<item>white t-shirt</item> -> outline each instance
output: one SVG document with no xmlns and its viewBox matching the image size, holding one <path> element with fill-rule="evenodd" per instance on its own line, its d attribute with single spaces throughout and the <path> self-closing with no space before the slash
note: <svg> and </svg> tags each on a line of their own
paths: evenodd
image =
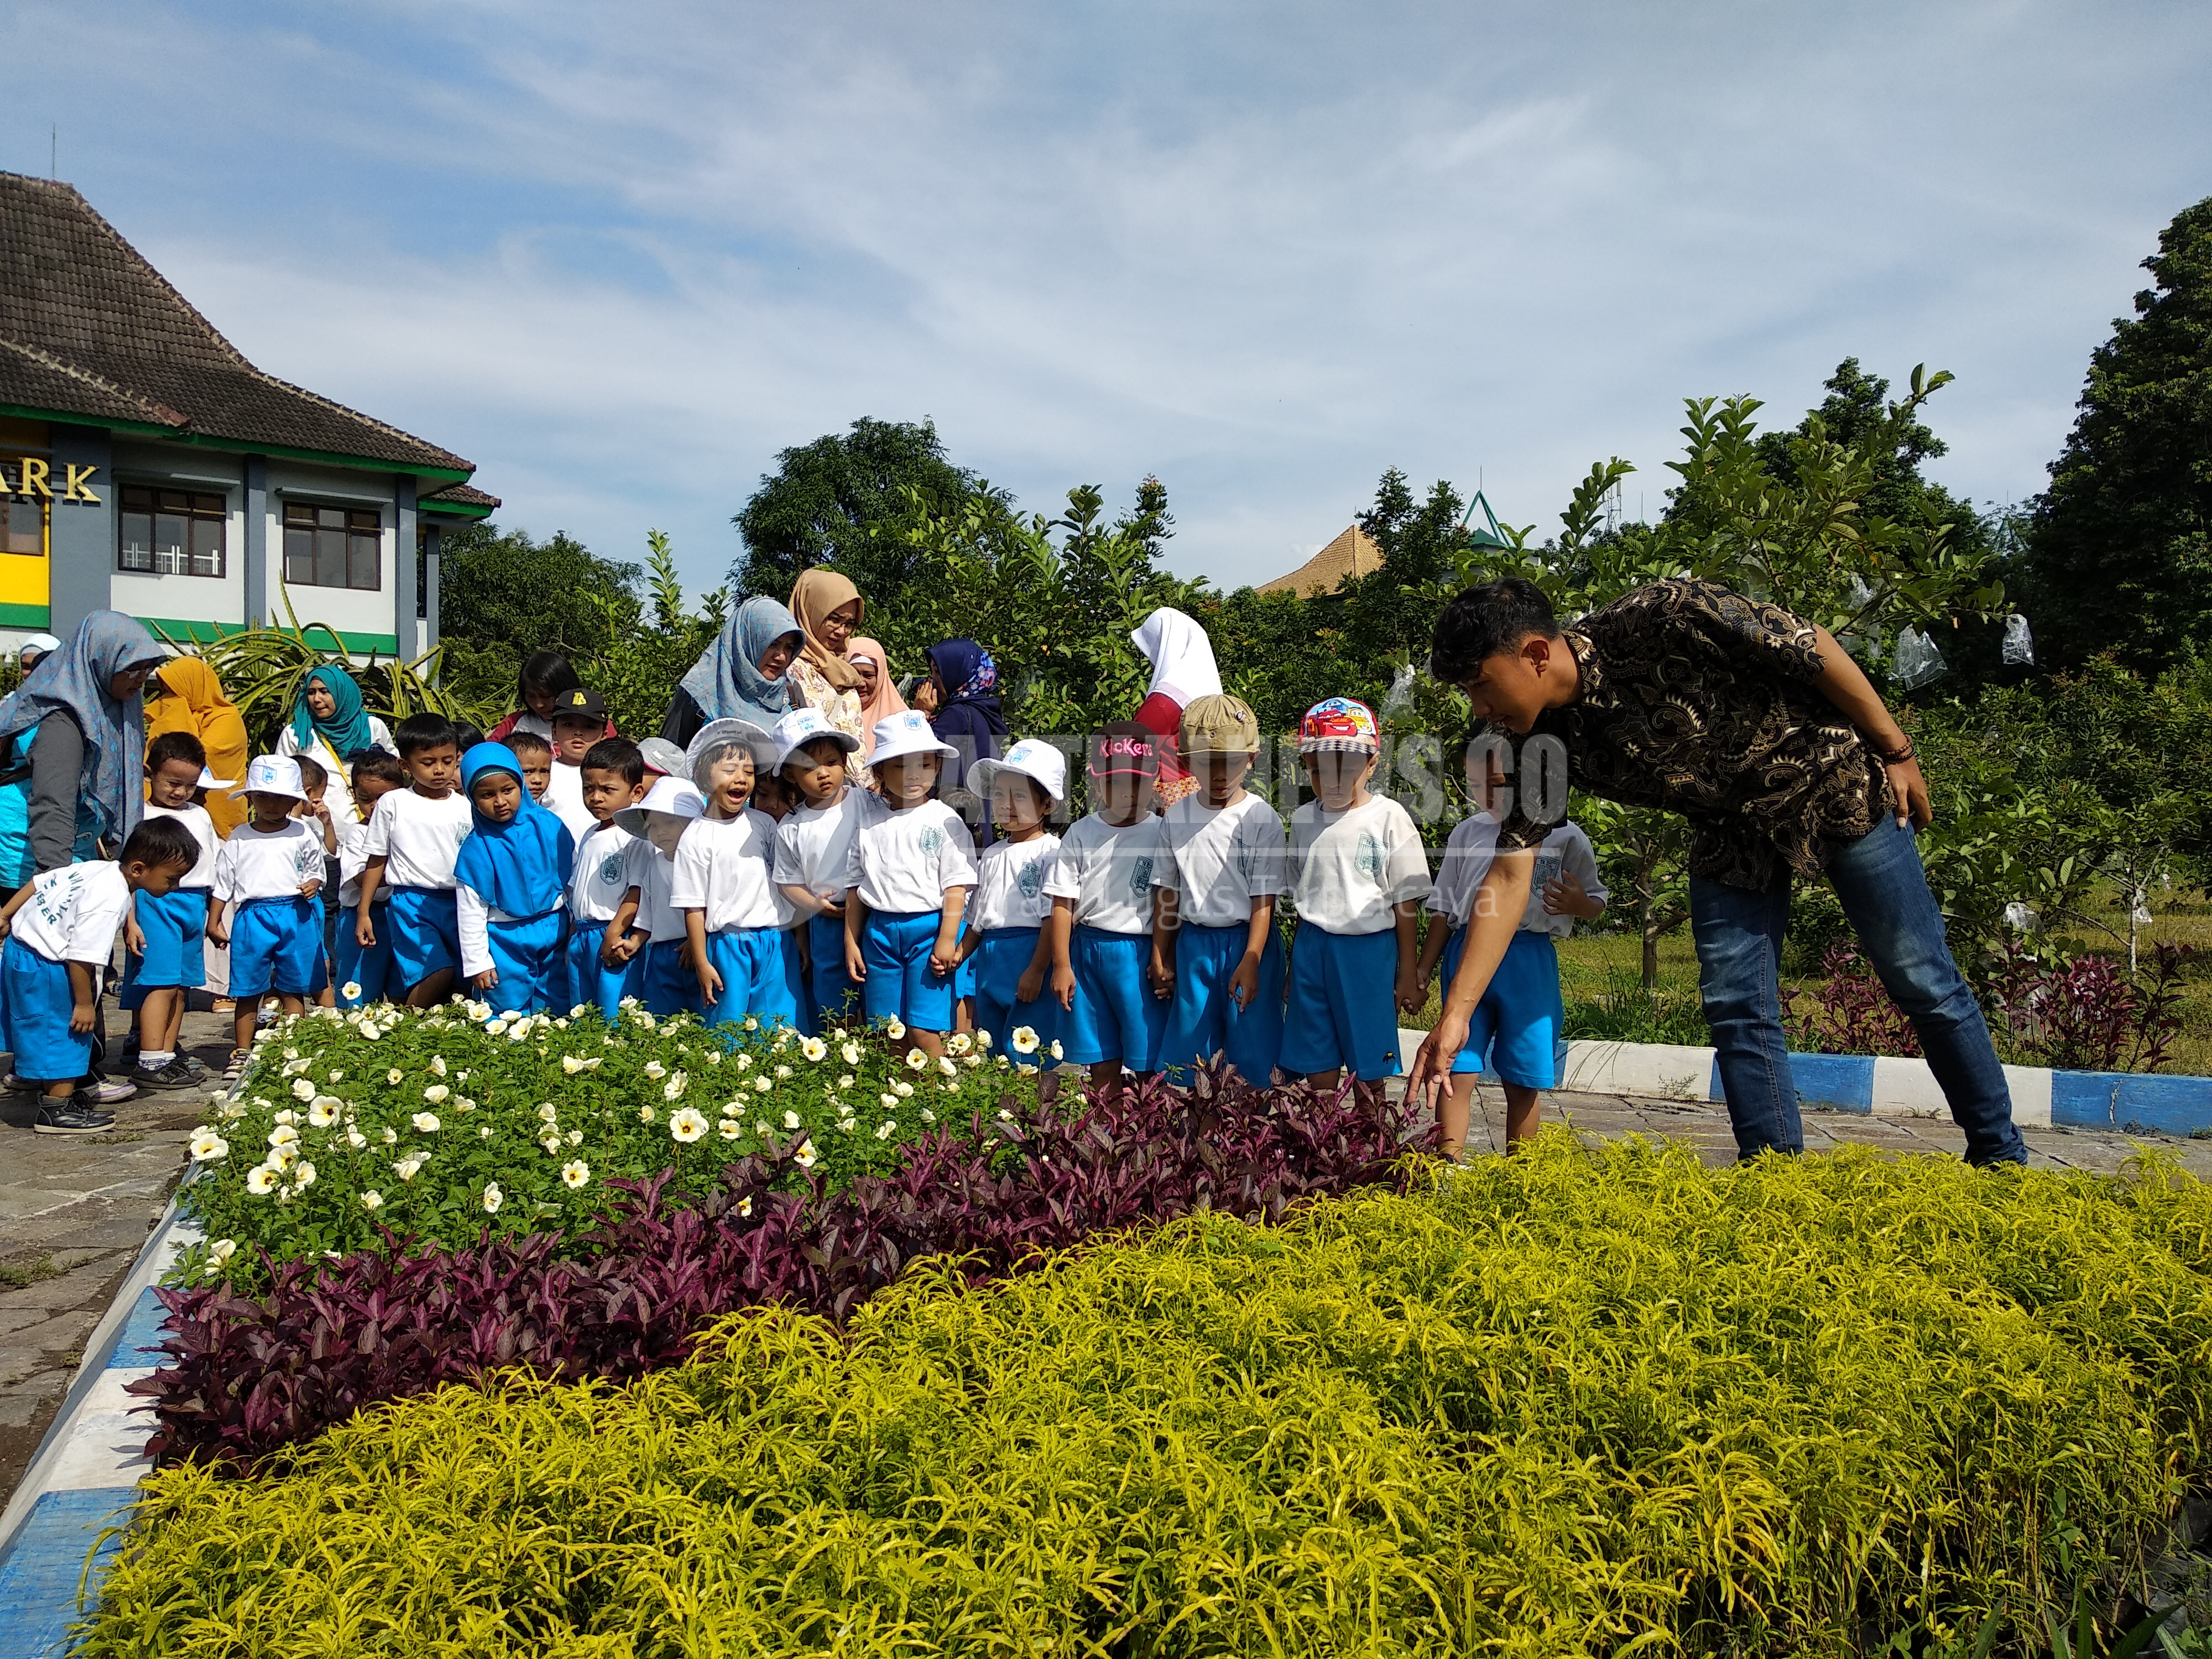
<svg viewBox="0 0 2212 1659">
<path fill-rule="evenodd" d="M 626 854 L 635 837 L 611 822 L 603 825 L 596 824 L 578 842 L 568 893 L 569 914 L 575 921 L 603 923 L 611 921 L 629 884 Z"/>
<path fill-rule="evenodd" d="M 354 804 L 350 787 L 350 768 L 348 760 L 333 753 L 331 746 L 313 732 L 305 745 L 301 744 L 289 723 L 280 728 L 275 751 L 279 756 L 296 757 L 303 753 L 320 763 L 329 775 L 324 803 L 336 822 L 344 823 L 352 817 Z M 398 750 L 389 727 L 380 718 L 371 716 L 368 721 L 372 745 L 396 754 Z"/>
<path fill-rule="evenodd" d="M 1285 836 L 1281 819 L 1267 800 L 1249 793 L 1243 799 L 1222 809 L 1210 808 L 1194 795 L 1170 805 L 1160 821 L 1170 856 L 1154 868 L 1154 885 L 1178 892 L 1180 921 L 1214 927 L 1249 924 L 1253 898 L 1279 895 L 1285 884 Z"/>
<path fill-rule="evenodd" d="M 580 766 L 566 765 L 556 758 L 551 765 L 545 800 L 542 803 L 560 818 L 579 846 L 597 822 L 583 802 Z"/>
<path fill-rule="evenodd" d="M 976 895 L 968 914 L 973 928 L 981 931 L 1039 927 L 1049 915 L 1054 904 L 1047 886 L 1061 845 L 1060 836 L 1047 832 L 1020 844 L 1000 839 L 981 852 Z"/>
<path fill-rule="evenodd" d="M 385 857 L 387 861 L 381 882 L 394 888 L 452 889 L 459 848 L 473 829 L 473 813 L 467 797 L 457 789 L 439 800 L 420 794 L 411 788 L 390 791 L 379 800 L 367 827 L 364 858 Z"/>
<path fill-rule="evenodd" d="M 1148 813 L 1131 826 L 1116 827 L 1096 812 L 1073 823 L 1064 837 L 1044 890 L 1051 897 L 1073 899 L 1074 922 L 1116 933 L 1148 935 L 1152 932 L 1152 890 L 1157 872 L 1170 858 L 1159 817 Z"/>
<path fill-rule="evenodd" d="M 338 820 L 336 826 L 339 845 L 340 898 L 342 906 L 349 910 L 357 908 L 360 894 L 361 880 L 368 854 L 367 849 L 368 826 L 365 823 Z M 389 886 L 380 883 L 374 903 L 381 905 L 389 902 Z"/>
<path fill-rule="evenodd" d="M 978 880 L 972 838 L 963 819 L 942 801 L 932 799 L 903 810 L 885 809 L 881 817 L 856 830 L 848 869 L 848 886 L 858 889 L 863 903 L 872 911 L 908 915 L 943 909 L 945 892 L 954 887 L 973 887 Z"/>
<path fill-rule="evenodd" d="M 778 824 L 773 874 L 777 884 L 805 887 L 821 897 L 838 901 L 851 884 L 852 846 L 860 828 L 882 822 L 890 813 L 881 797 L 870 790 L 848 787 L 837 801 L 824 808 L 799 805 Z"/>
<path fill-rule="evenodd" d="M 322 842 L 306 821 L 292 818 L 274 832 L 258 830 L 250 821 L 238 826 L 218 850 L 211 898 L 215 903 L 299 896 L 301 884 L 311 881 L 320 884 L 325 878 L 325 857 Z"/>
<path fill-rule="evenodd" d="M 77 962 L 97 967 L 108 964 L 131 894 L 118 863 L 86 860 L 35 875 L 33 895 L 17 910 L 11 922 L 11 933 L 35 953 L 51 962 Z"/>
<path fill-rule="evenodd" d="M 647 931 L 653 943 L 684 939 L 686 932 L 683 914 L 671 901 L 673 866 L 645 836 L 635 836 L 625 851 L 624 888 L 635 887 L 640 890 L 639 907 L 632 927 Z"/>
<path fill-rule="evenodd" d="M 1370 934 L 1395 927 L 1394 905 L 1427 896 L 1432 887 L 1419 832 L 1403 807 L 1388 796 L 1373 796 L 1364 805 L 1337 813 L 1326 812 L 1317 799 L 1306 802 L 1294 811 L 1290 830 L 1290 864 L 1298 916 L 1327 932 L 1349 935 Z"/>
<path fill-rule="evenodd" d="M 679 910 L 701 909 L 708 933 L 732 928 L 782 927 L 793 920 L 793 908 L 776 890 L 770 876 L 777 825 L 768 815 L 750 806 L 732 820 L 702 817 L 686 827 L 674 857 L 670 902 Z"/>
<path fill-rule="evenodd" d="M 143 809 L 144 817 L 172 817 L 192 833 L 201 850 L 198 860 L 185 878 L 174 884 L 179 888 L 205 889 L 212 885 L 216 855 L 221 842 L 211 817 L 204 807 L 192 804 L 181 808 L 170 808 L 149 803 Z"/>
<path fill-rule="evenodd" d="M 1468 923 L 1474 897 L 1494 859 L 1499 822 L 1486 812 L 1479 812 L 1457 825 L 1448 841 L 1427 910 L 1445 918 L 1455 930 Z M 1549 833 L 1538 849 L 1528 902 L 1518 926 L 1521 931 L 1570 937 L 1575 917 L 1546 913 L 1542 900 L 1543 888 L 1564 870 L 1572 873 L 1589 895 L 1602 902 L 1610 897 L 1599 876 L 1592 846 L 1585 833 L 1571 821 L 1565 821 Z"/>
</svg>

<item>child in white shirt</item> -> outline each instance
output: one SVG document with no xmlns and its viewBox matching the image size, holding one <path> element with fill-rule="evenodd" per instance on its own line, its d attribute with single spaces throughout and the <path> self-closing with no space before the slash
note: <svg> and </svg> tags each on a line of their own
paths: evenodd
<svg viewBox="0 0 2212 1659">
<path fill-rule="evenodd" d="M 848 864 L 844 949 L 848 975 L 861 986 L 863 1012 L 868 1019 L 890 1022 L 894 1048 L 939 1056 L 952 1022 L 961 917 L 977 877 L 969 832 L 959 815 L 932 795 L 945 758 L 958 752 L 936 738 L 926 714 L 908 709 L 878 721 L 872 768 L 888 812 L 855 832 Z"/>
<path fill-rule="evenodd" d="M 39 1086 L 42 1096 L 34 1127 L 40 1133 L 89 1134 L 112 1128 L 115 1116 L 76 1097 L 79 1085 L 89 1072 L 100 975 L 109 961 L 135 893 L 164 896 L 196 863 L 201 849 L 192 833 L 173 817 L 144 818 L 127 839 L 118 861 L 80 861 L 36 875 L 0 911 L 0 927 L 8 935 L 0 953 L 0 1036 L 11 1051 L 15 1075 Z"/>
<path fill-rule="evenodd" d="M 368 824 L 378 800 L 408 786 L 408 773 L 398 757 L 381 750 L 369 750 L 351 763 L 350 809 L 341 803 L 337 825 L 340 909 L 342 918 L 352 918 L 360 908 L 362 877 L 368 858 Z M 350 920 L 342 922 L 332 958 L 337 1006 L 349 1009 L 386 1001 L 403 988 L 392 976 L 392 933 L 388 923 L 389 889 L 379 891 L 374 902 L 382 908 L 374 944 L 364 948 Z"/>
<path fill-rule="evenodd" d="M 1452 1066 L 1449 1092 L 1439 1109 L 1441 1151 L 1456 1158 L 1468 1137 L 1475 1080 L 1487 1066 L 1502 1081 L 1507 1108 L 1506 1141 L 1509 1152 L 1534 1136 L 1540 1117 L 1540 1091 L 1556 1085 L 1556 1060 L 1565 1020 L 1554 939 L 1570 936 L 1575 919 L 1594 920 L 1603 913 L 1607 897 L 1588 836 L 1569 820 L 1549 832 L 1536 854 L 1530 894 L 1517 931 L 1470 1020 L 1469 1036 Z M 1412 994 L 1400 1005 L 1412 1013 L 1425 1000 L 1427 983 L 1441 961 L 1448 987 L 1459 966 L 1476 896 L 1494 858 L 1500 821 L 1489 810 L 1508 782 L 1494 745 L 1471 744 L 1467 759 L 1470 788 L 1485 807 L 1457 825 L 1449 840 L 1428 909 L 1439 919 L 1427 931 Z"/>
<path fill-rule="evenodd" d="M 702 1012 L 709 1024 L 736 1024 L 751 1017 L 762 1026 L 798 1024 L 799 989 L 797 954 L 786 932 L 793 911 L 771 878 L 776 834 L 774 819 L 748 805 L 755 778 L 757 747 L 770 740 L 744 720 L 718 720 L 703 726 L 687 750 L 694 781 L 706 800 L 706 812 L 684 831 L 673 860 L 671 901 L 684 915 L 688 949 Z"/>
<path fill-rule="evenodd" d="M 443 715 L 416 714 L 400 721 L 396 741 L 410 780 L 410 789 L 385 795 L 369 821 L 356 928 L 358 943 L 366 951 L 379 942 L 371 908 L 380 890 L 388 886 L 391 896 L 387 915 L 393 975 L 408 989 L 407 1005 L 422 1009 L 443 1000 L 452 990 L 459 962 L 458 915 L 453 872 L 459 848 L 474 827 L 469 800 L 459 792 L 459 732 Z"/>
<path fill-rule="evenodd" d="M 574 687 L 554 695 L 550 725 L 550 758 L 542 803 L 558 815 L 580 845 L 595 821 L 584 802 L 582 770 L 592 748 L 610 735 L 605 704 L 600 694 L 587 688 Z"/>
<path fill-rule="evenodd" d="M 1000 836 L 981 855 L 979 881 L 961 952 L 975 959 L 975 1019 L 977 1030 L 1005 1053 L 1018 1057 L 1040 1053 L 1056 1060 L 1064 1053 L 1058 1034 L 1060 1005 L 1048 994 L 1054 958 L 1053 898 L 1048 888 L 1062 841 L 1044 826 L 1066 794 L 1066 757 L 1059 750 L 1037 739 L 1017 741 L 1001 758 L 978 761 L 970 770 L 970 787 L 987 802 Z"/>
<path fill-rule="evenodd" d="M 685 963 L 686 928 L 684 913 L 672 903 L 673 857 L 689 825 L 703 815 L 706 803 L 696 787 L 680 777 L 656 778 L 641 803 L 616 811 L 614 823 L 634 837 L 624 853 L 624 894 L 605 930 L 603 958 L 611 969 L 633 959 L 638 963 L 635 994 L 655 1016 L 695 1010 L 698 981 Z"/>
<path fill-rule="evenodd" d="M 853 842 L 860 829 L 889 816 L 881 795 L 850 786 L 845 757 L 860 748 L 859 737 L 838 730 L 818 708 L 793 709 L 775 726 L 776 770 L 800 803 L 779 823 L 773 874 L 780 890 L 805 926 L 810 966 L 801 1025 L 813 1034 L 860 1016 L 860 986 L 846 972 L 844 896 L 848 885 Z"/>
<path fill-rule="evenodd" d="M 1044 888 L 1053 900 L 1053 991 L 1062 1010 L 1058 1035 L 1066 1060 L 1091 1067 L 1092 1083 L 1109 1091 L 1119 1089 L 1124 1068 L 1141 1079 L 1156 1071 L 1170 1008 L 1160 986 L 1147 986 L 1156 875 L 1169 855 L 1159 819 L 1151 813 L 1158 757 L 1152 733 L 1133 721 L 1105 726 L 1091 741 L 1088 770 L 1099 809 L 1068 828 Z"/>
<path fill-rule="evenodd" d="M 157 736 L 149 745 L 145 768 L 149 795 L 145 817 L 168 817 L 186 828 L 201 851 L 192 868 L 165 896 L 142 893 L 134 899 L 131 921 L 126 922 L 126 972 L 118 1000 L 125 1009 L 137 1009 L 139 1032 L 138 1055 L 132 1080 L 142 1087 L 182 1087 L 200 1081 L 204 1073 L 176 1052 L 187 993 L 205 984 L 204 929 L 219 838 L 212 817 L 198 799 L 205 773 L 205 752 L 200 739 L 191 732 L 172 732 Z"/>
<path fill-rule="evenodd" d="M 1161 821 L 1169 855 L 1154 867 L 1156 909 L 1151 969 L 1156 985 L 1169 988 L 1173 1001 L 1159 1060 L 1177 1084 L 1188 1084 L 1191 1066 L 1222 1056 L 1247 1082 L 1268 1087 L 1281 1044 L 1285 966 L 1273 912 L 1285 880 L 1285 826 L 1271 805 L 1242 787 L 1260 746 L 1258 722 L 1247 703 L 1218 693 L 1196 698 L 1183 710 L 1180 734 L 1182 763 L 1198 783 L 1196 790 L 1168 807 Z"/>
<path fill-rule="evenodd" d="M 317 898 L 325 880 L 325 848 L 313 823 L 292 815 L 307 799 L 295 758 L 269 755 L 252 760 L 241 789 L 251 811 L 247 821 L 234 830 L 218 851 L 205 936 L 230 948 L 230 991 L 235 1000 L 232 1068 L 243 1070 L 263 998 L 273 990 L 286 1014 L 299 1014 L 317 990 L 324 965 L 322 915 Z M 227 927 L 222 915 L 224 904 L 236 905 L 234 921 Z"/>
<path fill-rule="evenodd" d="M 1370 794 L 1367 787 L 1380 754 L 1379 732 L 1372 711 L 1357 700 L 1332 697 L 1310 708 L 1300 725 L 1299 750 L 1317 799 L 1297 807 L 1291 823 L 1290 867 L 1299 923 L 1292 947 L 1281 1065 L 1325 1088 L 1334 1088 L 1347 1066 L 1364 1086 L 1401 1071 L 1396 1008 L 1413 986 L 1419 902 L 1431 889 L 1425 853 L 1412 818 L 1395 800 Z"/>
<path fill-rule="evenodd" d="M 625 738 L 603 738 L 590 749 L 580 769 L 584 803 L 592 823 L 579 842 L 568 894 L 569 936 L 566 951 L 567 974 L 563 994 L 573 1006 L 595 1006 L 612 1023 L 623 998 L 639 994 L 643 969 L 634 946 L 618 937 L 611 943 L 607 932 L 628 889 L 628 850 L 635 838 L 615 822 L 616 813 L 637 804 L 646 793 L 646 768 L 637 745 Z"/>
</svg>

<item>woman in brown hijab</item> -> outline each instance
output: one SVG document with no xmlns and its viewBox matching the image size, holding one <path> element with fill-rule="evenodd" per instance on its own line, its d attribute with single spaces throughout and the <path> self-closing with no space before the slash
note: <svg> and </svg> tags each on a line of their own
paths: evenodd
<svg viewBox="0 0 2212 1659">
<path fill-rule="evenodd" d="M 786 672 L 793 706 L 817 708 L 836 728 L 864 741 L 867 734 L 863 713 L 862 677 L 847 659 L 850 642 L 865 613 L 865 604 L 855 586 L 841 573 L 818 567 L 802 571 L 792 591 L 788 606 L 800 623 L 804 636 L 803 651 Z M 857 778 L 860 775 L 859 750 L 848 760 Z"/>
</svg>

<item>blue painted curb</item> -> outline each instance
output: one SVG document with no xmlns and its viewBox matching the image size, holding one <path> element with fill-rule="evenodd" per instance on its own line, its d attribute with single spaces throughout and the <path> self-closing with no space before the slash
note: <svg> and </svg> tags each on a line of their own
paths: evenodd
<svg viewBox="0 0 2212 1659">
<path fill-rule="evenodd" d="M 0 1560 L 0 1630 L 6 1632 L 9 1652 L 36 1659 L 66 1654 L 72 1645 L 69 1629 L 82 1617 L 78 1602 L 80 1585 L 88 1587 L 88 1607 L 122 1541 L 120 1534 L 99 1540 L 102 1530 L 121 1524 L 136 1490 L 125 1487 L 52 1491 L 41 1493 L 17 1538 Z"/>
</svg>

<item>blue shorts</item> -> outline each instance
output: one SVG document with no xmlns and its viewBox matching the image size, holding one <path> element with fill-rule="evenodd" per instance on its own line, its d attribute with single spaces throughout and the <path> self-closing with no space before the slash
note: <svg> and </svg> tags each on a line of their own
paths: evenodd
<svg viewBox="0 0 2212 1659">
<path fill-rule="evenodd" d="M 136 913 L 144 940 L 143 952 L 128 957 L 118 999 L 121 1006 L 131 1010 L 141 1006 L 147 990 L 171 988 L 198 988 L 205 984 L 204 933 L 210 900 L 209 889 L 179 887 L 160 897 L 141 890 L 136 896 Z"/>
<path fill-rule="evenodd" d="M 70 1029 L 75 1000 L 66 964 L 46 958 L 11 934 L 0 949 L 0 1026 L 12 1055 L 14 1073 L 29 1082 L 52 1082 L 84 1078 L 91 1066 L 91 1034 L 78 1035 Z"/>
<path fill-rule="evenodd" d="M 1059 1033 L 1066 1060 L 1087 1065 L 1116 1059 L 1131 1072 L 1149 1073 L 1158 1069 L 1159 1050 L 1168 1020 L 1170 1002 L 1153 994 L 1146 981 L 1152 945 L 1149 934 L 1123 934 L 1078 925 L 1071 939 L 1071 963 L 1076 979 L 1073 1008 L 1061 1012 Z"/>
<path fill-rule="evenodd" d="M 229 990 L 234 997 L 256 998 L 270 992 L 303 997 L 317 994 L 327 982 L 323 951 L 321 906 L 315 899 L 301 896 L 249 899 L 238 905 L 231 930 Z"/>
<path fill-rule="evenodd" d="M 372 921 L 378 943 L 365 949 L 358 944 L 355 927 L 356 913 L 343 909 L 334 955 L 333 975 L 338 987 L 337 1006 L 346 1009 L 404 999 L 405 988 L 393 975 L 392 933 L 387 905 L 372 905 Z M 349 998 L 343 988 L 349 985 L 360 986 L 360 994 Z"/>
<path fill-rule="evenodd" d="M 737 1024 L 751 1016 L 764 1027 L 775 1024 L 795 1025 L 799 1010 L 796 952 L 782 927 L 764 927 L 721 928 L 706 935 L 708 960 L 722 981 L 720 997 L 709 1005 L 701 999 L 708 1024 Z"/>
<path fill-rule="evenodd" d="M 601 954 L 607 922 L 573 921 L 565 951 L 568 979 L 568 992 L 574 1002 L 596 1006 L 604 1018 L 611 1023 L 618 1017 L 619 1005 L 625 997 L 642 996 L 644 952 L 617 969 L 607 967 Z"/>
<path fill-rule="evenodd" d="M 1269 1086 L 1282 1043 L 1285 969 L 1279 937 L 1271 929 L 1260 959 L 1257 988 L 1250 1006 L 1240 1009 L 1232 994 L 1231 980 L 1243 956 L 1250 933 L 1249 922 L 1216 927 L 1184 923 L 1176 939 L 1176 990 L 1158 1057 L 1176 1084 L 1188 1085 L 1191 1064 L 1220 1056 L 1249 1083 L 1262 1088 Z"/>
<path fill-rule="evenodd" d="M 1395 929 L 1365 934 L 1335 934 L 1301 921 L 1295 937 L 1288 975 L 1287 1006 L 1279 1063 L 1285 1071 L 1301 1075 L 1349 1068 L 1360 1080 L 1372 1082 L 1401 1071 L 1395 988 L 1398 963 Z"/>
<path fill-rule="evenodd" d="M 1553 936 L 1522 930 L 1516 933 L 1470 1020 L 1468 1040 L 1451 1066 L 1455 1074 L 1492 1073 L 1508 1083 L 1542 1091 L 1556 1085 L 1557 1048 L 1564 1027 L 1564 1012 Z M 1449 987 L 1463 952 L 1465 929 L 1453 930 L 1442 956 L 1442 985 Z"/>
<path fill-rule="evenodd" d="M 1045 1051 L 1059 1035 L 1062 1010 L 1051 991 L 1049 963 L 1037 997 L 1028 1003 L 1017 1000 L 1019 981 L 1033 961 L 1041 930 L 1035 927 L 994 928 L 985 933 L 976 951 L 963 965 L 974 964 L 976 984 L 973 1010 L 975 1030 L 990 1034 L 994 1052 L 1013 1054 L 1011 1041 L 1013 1031 L 1026 1025 L 1036 1031 Z"/>
<path fill-rule="evenodd" d="M 895 1018 L 918 1030 L 943 1032 L 952 1029 L 954 994 L 952 977 L 933 972 L 929 960 L 943 921 L 941 910 L 911 913 L 869 912 L 861 932 L 860 946 L 866 976 L 861 986 L 863 1013 L 869 1021 Z"/>
<path fill-rule="evenodd" d="M 458 910 L 453 890 L 394 887 L 388 907 L 393 970 L 401 987 L 414 988 L 440 971 L 459 969 Z"/>
<path fill-rule="evenodd" d="M 953 994 L 956 999 L 971 999 L 977 994 L 980 969 L 977 954 L 965 957 L 957 964 L 953 976 Z M 964 942 L 971 930 L 970 922 L 964 915 L 956 942 Z"/>
<path fill-rule="evenodd" d="M 477 994 L 498 1013 L 536 1012 L 551 1009 L 551 979 L 556 963 L 562 962 L 565 911 L 558 909 L 532 918 L 511 921 L 487 921 L 487 946 L 497 979 L 493 986 Z"/>
<path fill-rule="evenodd" d="M 659 1017 L 701 1010 L 697 975 L 682 961 L 685 941 L 678 938 L 648 943 L 633 960 L 639 975 L 635 994 L 651 1013 Z"/>
<path fill-rule="evenodd" d="M 807 923 L 809 947 L 811 956 L 810 996 L 818 1030 L 856 1022 L 862 1018 L 861 987 L 847 973 L 844 951 L 845 927 L 842 917 L 816 915 Z"/>
</svg>

